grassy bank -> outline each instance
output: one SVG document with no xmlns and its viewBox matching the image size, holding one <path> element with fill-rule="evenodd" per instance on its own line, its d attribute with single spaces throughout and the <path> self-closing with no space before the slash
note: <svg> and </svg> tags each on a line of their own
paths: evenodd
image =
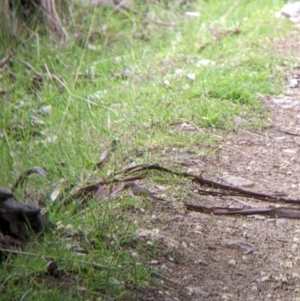
<svg viewBox="0 0 300 301">
<path fill-rule="evenodd" d="M 2 159 L 0 174 L 0 187 L 9 187 L 22 171 L 32 166 L 44 166 L 52 176 L 48 180 L 32 178 L 27 188 L 28 192 L 35 195 L 47 207 L 49 218 L 58 228 L 41 238 L 37 238 L 25 248 L 28 253 L 10 257 L 2 263 L 0 278 L 5 288 L 0 296 L 0 300 L 134 300 L 145 287 L 153 285 L 152 268 L 147 263 L 156 252 L 155 247 L 141 243 L 134 238 L 135 231 L 147 219 L 137 214 L 132 218 L 132 212 L 138 212 L 144 205 L 126 196 L 121 201 L 103 202 L 88 201 L 83 209 L 76 200 L 64 205 L 60 202 L 70 191 L 64 190 L 55 201 L 49 201 L 49 195 L 62 183 L 60 187 L 71 185 L 80 187 L 124 168 L 124 158 L 130 158 L 128 163 L 152 163 L 158 161 L 160 152 L 166 148 L 197 150 L 203 144 L 218 144 L 209 134 L 211 129 L 233 129 L 237 127 L 236 118 L 241 121 L 238 126 L 250 128 L 267 125 L 267 114 L 258 101 L 262 95 L 279 94 L 282 75 L 277 70 L 290 59 L 275 54 L 272 47 L 274 39 L 289 30 L 289 24 L 273 16 L 283 5 L 282 1 L 231 1 L 227 0 L 179 5 L 174 1 L 149 5 L 138 1 L 128 10 L 115 11 L 111 8 L 70 6 L 67 27 L 71 39 L 63 45 L 53 43 L 41 34 L 42 28 L 13 40 L 3 36 L 5 47 L 1 52 L 2 56 L 12 51 L 11 63 L 1 74 L 1 88 L 6 92 L 1 95 L 1 138 L 0 155 Z M 39 274 L 50 260 L 55 260 L 60 268 L 70 273 L 69 282 L 62 284 L 54 283 Z M 116 152 L 101 171 L 92 171 L 101 151 L 109 147 L 113 139 L 119 140 Z M 174 130 L 174 126 L 186 122 L 199 130 L 188 134 Z M 17 196 L 24 198 L 24 189 L 19 189 Z M 215 32 L 219 28 L 226 29 L 223 33 Z M 195 12 L 192 18 L 187 12 Z"/>
</svg>

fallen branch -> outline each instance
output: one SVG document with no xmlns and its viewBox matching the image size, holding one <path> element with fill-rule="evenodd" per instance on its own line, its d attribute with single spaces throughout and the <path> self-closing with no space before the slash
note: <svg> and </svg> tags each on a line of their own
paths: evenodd
<svg viewBox="0 0 300 301">
<path fill-rule="evenodd" d="M 280 128 L 278 131 L 291 136 L 300 136 L 300 134 L 299 133 L 295 133 L 284 130 L 280 130 Z"/>
<path fill-rule="evenodd" d="M 214 189 L 215 188 L 220 189 L 226 192 L 222 192 L 199 190 L 199 194 L 226 195 L 247 197 L 261 200 L 271 202 L 281 203 L 300 204 L 300 199 L 292 199 L 284 198 L 268 194 L 255 192 L 247 190 L 237 187 L 223 184 L 210 180 L 203 178 L 203 176 L 197 176 L 187 172 L 180 172 L 169 169 L 156 164 L 149 165 L 145 164 L 146 165 L 139 165 L 134 167 L 128 168 L 121 174 L 127 175 L 135 172 L 139 172 L 149 170 L 156 170 L 187 178 L 198 184 Z"/>
<path fill-rule="evenodd" d="M 300 209 L 288 207 L 265 208 L 246 208 L 248 209 L 240 208 L 218 207 L 208 207 L 196 205 L 188 203 L 184 203 L 185 207 L 189 210 L 208 214 L 221 215 L 266 215 L 272 217 L 288 218 L 295 219 L 300 219 Z"/>
<path fill-rule="evenodd" d="M 77 199 L 79 198 L 83 200 L 87 197 L 92 195 L 96 193 L 101 186 L 104 186 L 119 183 L 124 183 L 142 179 L 142 177 L 140 176 L 132 176 L 134 177 L 130 177 L 122 179 L 115 178 L 107 180 L 102 180 L 95 184 L 93 184 L 80 188 L 76 191 L 65 198 L 62 202 L 62 204 L 64 204 L 68 202 L 68 200 L 73 199 Z M 116 191 L 113 191 L 109 194 L 112 194 Z"/>
<path fill-rule="evenodd" d="M 144 164 L 128 168 L 114 175 L 113 179 L 102 180 L 95 184 L 81 188 L 67 197 L 61 204 L 65 204 L 69 199 L 80 198 L 83 202 L 88 196 L 95 195 L 98 190 L 101 186 L 110 185 L 117 183 L 122 183 L 131 182 L 145 177 L 144 175 L 130 176 L 131 174 L 136 173 L 146 172 L 150 170 L 155 170 L 186 178 L 202 186 L 206 186 L 208 190 L 198 189 L 198 194 L 202 195 L 225 196 L 236 196 L 256 199 L 269 202 L 292 204 L 300 204 L 300 199 L 291 199 L 269 194 L 255 192 L 237 187 L 223 184 L 211 180 L 205 179 L 202 175 L 197 176 L 187 172 L 180 172 L 163 167 L 157 164 L 148 165 Z M 241 211 L 241 209 L 235 209 L 221 208 L 213 209 L 205 207 L 197 207 L 199 211 L 201 209 L 203 212 L 217 214 L 266 214 L 272 216 L 285 216 L 291 218 L 300 218 L 300 211 L 295 210 L 292 208 L 266 208 L 268 209 L 260 208 L 242 209 L 245 210 L 253 210 L 251 211 Z M 101 198 L 109 198 L 118 194 L 120 190 L 118 189 L 110 192 L 105 196 L 101 194 Z M 117 175 L 125 177 L 123 178 L 116 178 Z M 189 208 L 193 208 L 191 204 Z M 212 189 L 219 189 L 217 191 Z"/>
<path fill-rule="evenodd" d="M 225 30 L 221 33 L 223 34 L 216 35 L 214 39 L 205 43 L 199 47 L 201 48 L 198 49 L 198 53 L 200 53 L 205 49 L 216 42 L 220 41 L 226 37 L 227 36 L 233 35 L 237 35 L 241 33 L 241 31 L 237 28 L 233 30 Z"/>
</svg>

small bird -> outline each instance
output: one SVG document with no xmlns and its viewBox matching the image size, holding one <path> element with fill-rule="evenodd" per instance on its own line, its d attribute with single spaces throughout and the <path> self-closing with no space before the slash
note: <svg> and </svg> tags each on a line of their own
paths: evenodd
<svg viewBox="0 0 300 301">
<path fill-rule="evenodd" d="M 129 182 L 124 185 L 124 189 L 129 188 L 130 188 L 132 193 L 134 196 L 138 196 L 148 198 L 150 198 L 154 200 L 160 200 L 164 201 L 164 199 L 157 197 L 151 192 L 147 189 L 140 186 L 134 182 Z"/>
</svg>

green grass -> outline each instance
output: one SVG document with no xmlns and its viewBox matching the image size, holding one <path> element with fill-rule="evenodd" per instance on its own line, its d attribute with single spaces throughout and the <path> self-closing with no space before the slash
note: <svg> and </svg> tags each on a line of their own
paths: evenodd
<svg viewBox="0 0 300 301">
<path fill-rule="evenodd" d="M 6 291 L 0 296 L 0 300 L 97 300 L 135 300 L 137 288 L 150 283 L 151 270 L 145 263 L 144 257 L 138 259 L 129 254 L 133 250 L 143 250 L 144 246 L 133 238 L 134 231 L 142 225 L 142 220 L 134 224 L 129 216 L 143 205 L 127 198 L 121 202 L 99 203 L 90 200 L 83 211 L 75 199 L 68 205 L 60 206 L 60 199 L 51 204 L 48 198 L 54 184 L 62 180 L 77 186 L 84 186 L 87 175 L 91 173 L 100 151 L 108 147 L 113 139 L 118 138 L 120 143 L 116 153 L 102 171 L 93 174 L 92 181 L 123 168 L 123 157 L 129 156 L 133 161 L 140 163 L 151 163 L 159 157 L 160 149 L 171 147 L 198 149 L 203 143 L 214 145 L 218 143 L 209 136 L 209 128 L 230 129 L 235 128 L 234 117 L 239 116 L 246 120 L 246 127 L 266 125 L 266 113 L 259 103 L 261 95 L 275 95 L 280 93 L 281 74 L 276 71 L 284 59 L 273 53 L 272 44 L 274 38 L 287 32 L 289 24 L 273 17 L 283 4 L 283 1 L 242 1 L 234 8 L 235 1 L 222 1 L 196 2 L 184 7 L 178 7 L 171 1 L 149 5 L 137 1 L 134 7 L 139 13 L 116 13 L 110 8 L 81 8 L 70 6 L 73 21 L 67 24 L 71 39 L 64 46 L 51 43 L 42 33 L 44 28 L 38 28 L 26 38 L 22 35 L 14 40 L 3 36 L 5 47 L 0 51 L 1 56 L 13 49 L 12 63 L 1 75 L 1 88 L 9 92 L 1 96 L 0 113 L 2 167 L 0 171 L 0 186 L 9 187 L 24 169 L 37 165 L 46 167 L 52 176 L 49 180 L 32 179 L 30 184 L 32 188 L 44 191 L 43 197 L 52 223 L 71 224 L 75 232 L 57 230 L 29 244 L 25 250 L 36 255 L 19 255 L 10 257 L 2 263 L 0 282 L 6 284 Z M 37 273 L 45 270 L 49 258 L 53 258 L 61 268 L 74 271 L 73 288 L 64 292 L 57 287 L 48 288 L 37 282 Z M 237 28 L 242 32 L 237 35 L 228 35 L 224 39 L 210 43 L 200 52 L 200 47 L 213 40 L 208 28 L 213 26 L 229 29 Z M 204 131 L 186 135 L 172 130 L 172 125 L 183 121 L 190 122 Z M 66 246 L 70 235 L 72 241 L 84 248 L 87 254 L 83 257 L 77 255 Z M 79 263 L 82 259 L 116 269 L 97 270 Z M 184 11 L 198 11 L 201 18 L 189 18 L 184 15 Z M 26 61 L 44 78 L 39 79 L 36 73 L 27 67 Z M 138 158 L 134 157 L 135 150 L 139 150 L 144 154 Z M 135 288 L 129 290 L 125 284 L 128 280 Z M 186 74 L 195 74 L 195 80 L 190 80 Z M 211 63 L 207 66 L 200 64 L 204 59 Z M 44 112 L 47 106 L 51 107 L 51 113 Z M 158 151 L 150 151 L 154 146 Z M 77 38 L 72 38 L 75 31 Z"/>
</svg>

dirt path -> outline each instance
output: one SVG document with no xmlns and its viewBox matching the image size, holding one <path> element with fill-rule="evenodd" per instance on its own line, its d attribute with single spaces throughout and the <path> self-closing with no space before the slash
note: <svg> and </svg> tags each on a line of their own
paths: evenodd
<svg viewBox="0 0 300 301">
<path fill-rule="evenodd" d="M 161 281 L 167 286 L 159 291 L 149 290 L 148 296 L 143 296 L 140 300 L 225 300 L 287 300 L 300 301 L 300 220 L 282 219 L 275 219 L 259 216 L 242 216 L 228 217 L 208 215 L 193 212 L 185 213 L 179 209 L 173 212 L 158 210 L 151 212 L 152 216 L 147 225 L 147 230 L 159 235 L 164 255 L 158 258 L 157 265 L 163 275 Z M 225 184 L 230 176 L 238 176 L 250 181 L 245 188 L 258 192 L 275 193 L 291 198 L 300 198 L 300 186 L 299 182 L 300 166 L 299 146 L 300 142 L 300 87 L 289 90 L 289 94 L 278 97 L 264 97 L 262 101 L 273 121 L 273 127 L 263 132 L 253 132 L 241 130 L 223 135 L 223 145 L 215 156 L 203 158 L 195 155 L 192 159 L 198 171 L 205 170 L 205 177 Z M 241 200 L 250 205 L 265 207 L 273 204 L 247 199 L 223 197 L 198 196 L 199 204 L 210 206 L 225 206 L 242 207 Z M 299 55 L 300 45 L 295 46 L 289 38 L 278 42 L 277 50 L 281 52 L 285 49 Z M 289 75 L 300 73 L 293 69 Z M 288 81 L 282 92 L 287 92 Z M 173 248 L 177 250 L 174 254 L 169 251 Z M 150 235 L 149 232 L 141 235 Z M 192 197 L 188 201 L 196 199 Z"/>
</svg>

